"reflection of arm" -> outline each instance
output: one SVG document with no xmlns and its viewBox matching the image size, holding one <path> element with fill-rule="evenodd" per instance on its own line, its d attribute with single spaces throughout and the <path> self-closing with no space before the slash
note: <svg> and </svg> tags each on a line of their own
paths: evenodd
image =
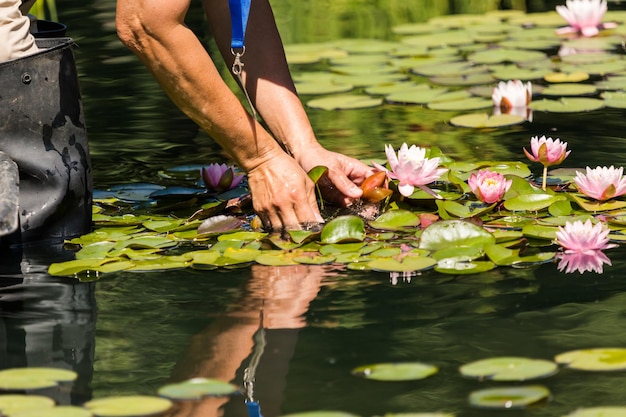
<svg viewBox="0 0 626 417">
<path fill-rule="evenodd" d="M 240 366 L 253 350 L 253 334 L 259 329 L 261 307 L 263 311 L 263 323 L 265 328 L 279 329 L 300 328 L 305 325 L 305 314 L 310 303 L 318 293 L 322 280 L 327 274 L 323 267 L 294 266 L 284 267 L 270 267 L 255 265 L 252 269 L 252 277 L 241 300 L 232 306 L 224 315 L 218 318 L 202 332 L 192 337 L 189 348 L 173 372 L 172 379 L 177 381 L 197 377 L 215 378 L 224 381 L 233 381 Z M 200 416 L 204 417 L 217 416 L 217 409 L 229 399 L 221 398 L 210 398 L 199 402 L 184 403 L 177 416 Z"/>
</svg>

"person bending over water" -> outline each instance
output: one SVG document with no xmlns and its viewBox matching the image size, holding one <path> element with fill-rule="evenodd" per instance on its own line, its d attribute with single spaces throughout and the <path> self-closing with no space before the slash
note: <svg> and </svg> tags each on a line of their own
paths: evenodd
<svg viewBox="0 0 626 417">
<path fill-rule="evenodd" d="M 266 227 L 274 229 L 297 228 L 302 224 L 323 222 L 315 199 L 314 185 L 307 175 L 308 170 L 320 165 L 329 167 L 328 181 L 320 186 L 326 199 L 345 206 L 363 194 L 358 185 L 374 172 L 360 161 L 325 149 L 317 140 L 294 86 L 271 8 L 267 0 L 252 0 L 247 27 L 244 62 L 240 82 L 269 129 L 265 130 L 245 108 L 225 83 L 200 41 L 183 22 L 192 0 L 164 2 L 160 0 L 118 0 L 116 14 L 117 33 L 121 41 L 140 58 L 175 104 L 222 146 L 248 175 L 254 208 Z M 231 66 L 234 59 L 230 49 L 231 31 L 229 4 L 226 0 L 204 0 L 203 5 L 213 35 L 227 64 Z"/>
</svg>

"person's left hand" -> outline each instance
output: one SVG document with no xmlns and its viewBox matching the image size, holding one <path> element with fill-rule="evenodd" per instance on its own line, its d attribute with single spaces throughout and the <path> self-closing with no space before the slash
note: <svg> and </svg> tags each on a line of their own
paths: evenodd
<svg viewBox="0 0 626 417">
<path fill-rule="evenodd" d="M 317 166 L 323 166 L 328 168 L 328 173 L 326 177 L 321 179 L 318 184 L 325 199 L 329 201 L 345 207 L 350 205 L 354 199 L 361 198 L 363 191 L 358 187 L 366 178 L 374 174 L 375 170 L 358 160 L 339 153 L 330 151 L 320 146 L 319 148 L 313 149 L 309 149 L 303 157 L 299 158 L 298 162 L 306 172 Z"/>
</svg>

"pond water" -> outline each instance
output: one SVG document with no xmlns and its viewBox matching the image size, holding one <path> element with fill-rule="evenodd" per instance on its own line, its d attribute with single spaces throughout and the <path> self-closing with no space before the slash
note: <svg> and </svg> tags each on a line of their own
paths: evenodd
<svg viewBox="0 0 626 417">
<path fill-rule="evenodd" d="M 604 266 L 604 273 L 564 274 L 552 262 L 527 268 L 499 268 L 476 275 L 445 275 L 430 271 L 408 278 L 387 273 L 350 271 L 342 266 L 252 266 L 238 269 L 111 273 L 92 283 L 48 276 L 47 264 L 72 256 L 35 246 L 27 251 L 21 274 L 5 274 L 0 280 L 0 367 L 49 366 L 75 369 L 81 377 L 72 385 L 49 390 L 48 394 L 65 404 L 81 404 L 88 399 L 123 394 L 155 394 L 165 383 L 203 376 L 242 383 L 244 371 L 260 348 L 252 342 L 262 316 L 266 344 L 256 369 L 254 391 L 265 417 L 315 410 L 338 410 L 366 417 L 390 413 L 447 412 L 462 416 L 484 416 L 495 412 L 469 407 L 469 393 L 499 384 L 462 378 L 458 366 L 480 359 L 498 356 L 521 356 L 551 360 L 562 352 L 585 348 L 626 346 L 626 248 L 620 247 L 606 252 L 613 264 Z M 114 1 L 65 1 L 59 4 L 60 19 L 80 46 L 76 54 L 89 132 L 95 187 L 102 191 L 113 185 L 144 182 L 171 185 L 159 172 L 176 166 L 206 164 L 225 158 L 218 147 L 170 103 L 141 64 L 118 43 L 113 30 Z M 412 106 L 386 104 L 372 109 L 338 111 L 308 110 L 316 132 L 324 146 L 365 160 L 384 157 L 384 144 L 416 143 L 422 146 L 438 146 L 454 160 L 524 160 L 522 149 L 532 135 L 550 135 L 567 141 L 573 153 L 563 166 L 607 165 L 626 166 L 624 110 L 605 109 L 582 114 L 535 113 L 532 123 L 489 130 L 459 129 L 448 125 L 449 113 Z M 450 1 L 412 2 L 300 2 L 272 1 L 285 43 L 320 42 L 343 38 L 393 39 L 392 26 L 423 21 L 438 14 L 477 12 L 496 7 L 502 2 Z M 626 373 L 596 373 L 562 369 L 557 374 L 538 382 L 551 390 L 552 399 L 527 410 L 505 412 L 527 416 L 561 416 L 581 407 L 625 404 Z M 361 365 L 413 361 L 437 365 L 439 373 L 420 381 L 383 382 L 354 377 L 350 370 Z M 248 416 L 243 396 L 179 404 L 173 416 Z M 555 2 L 503 2 L 539 12 L 554 9 Z M 200 35 L 206 33 L 197 3 L 188 22 Z M 294 65 L 294 73 L 308 68 Z"/>
</svg>

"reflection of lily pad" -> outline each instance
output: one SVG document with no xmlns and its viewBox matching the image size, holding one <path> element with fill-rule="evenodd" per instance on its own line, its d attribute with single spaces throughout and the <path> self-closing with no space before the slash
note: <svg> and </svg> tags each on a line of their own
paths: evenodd
<svg viewBox="0 0 626 417">
<path fill-rule="evenodd" d="M 475 391 L 470 394 L 469 401 L 472 406 L 483 408 L 500 409 L 520 409 L 534 404 L 540 401 L 548 399 L 551 395 L 549 390 L 545 387 L 536 385 L 538 386 L 524 386 L 501 388 L 494 388 Z"/>
<path fill-rule="evenodd" d="M 575 350 L 556 355 L 555 360 L 558 364 L 563 364 L 573 369 L 589 371 L 607 371 L 626 370 L 626 348 L 596 348 L 590 349 Z"/>
<path fill-rule="evenodd" d="M 450 121 L 451 124 L 459 127 L 482 128 L 500 127 L 518 124 L 525 122 L 525 118 L 521 116 L 505 114 L 491 116 L 486 113 L 476 113 L 474 114 L 468 114 L 454 117 Z"/>
<path fill-rule="evenodd" d="M 476 361 L 462 366 L 458 369 L 462 375 L 470 378 L 485 379 L 497 381 L 525 381 L 530 379 L 541 378 L 553 375 L 557 372 L 558 368 L 557 364 L 551 361 L 518 357 L 496 357 Z"/>
<path fill-rule="evenodd" d="M 234 394 L 239 392 L 239 388 L 229 383 L 213 379 L 201 378 L 195 378 L 190 380 L 179 383 L 169 384 L 162 387 L 158 390 L 158 394 L 171 399 L 184 400 L 199 399 L 206 396 L 222 396 Z"/>
<path fill-rule="evenodd" d="M 368 379 L 383 381 L 399 381 L 418 380 L 426 378 L 437 373 L 438 369 L 436 366 L 415 362 L 407 362 L 403 363 L 384 363 L 361 366 L 353 369 L 351 374 Z"/>
<path fill-rule="evenodd" d="M 307 104 L 309 107 L 318 109 L 327 110 L 354 109 L 377 107 L 383 103 L 382 98 L 375 98 L 364 95 L 337 95 L 311 100 Z"/>
<path fill-rule="evenodd" d="M 163 412 L 171 408 L 172 402 L 168 399 L 150 396 L 144 396 L 137 395 L 133 396 L 119 396 L 107 397 L 86 402 L 83 406 L 96 415 L 102 417 L 116 417 L 145 416 Z"/>
</svg>

